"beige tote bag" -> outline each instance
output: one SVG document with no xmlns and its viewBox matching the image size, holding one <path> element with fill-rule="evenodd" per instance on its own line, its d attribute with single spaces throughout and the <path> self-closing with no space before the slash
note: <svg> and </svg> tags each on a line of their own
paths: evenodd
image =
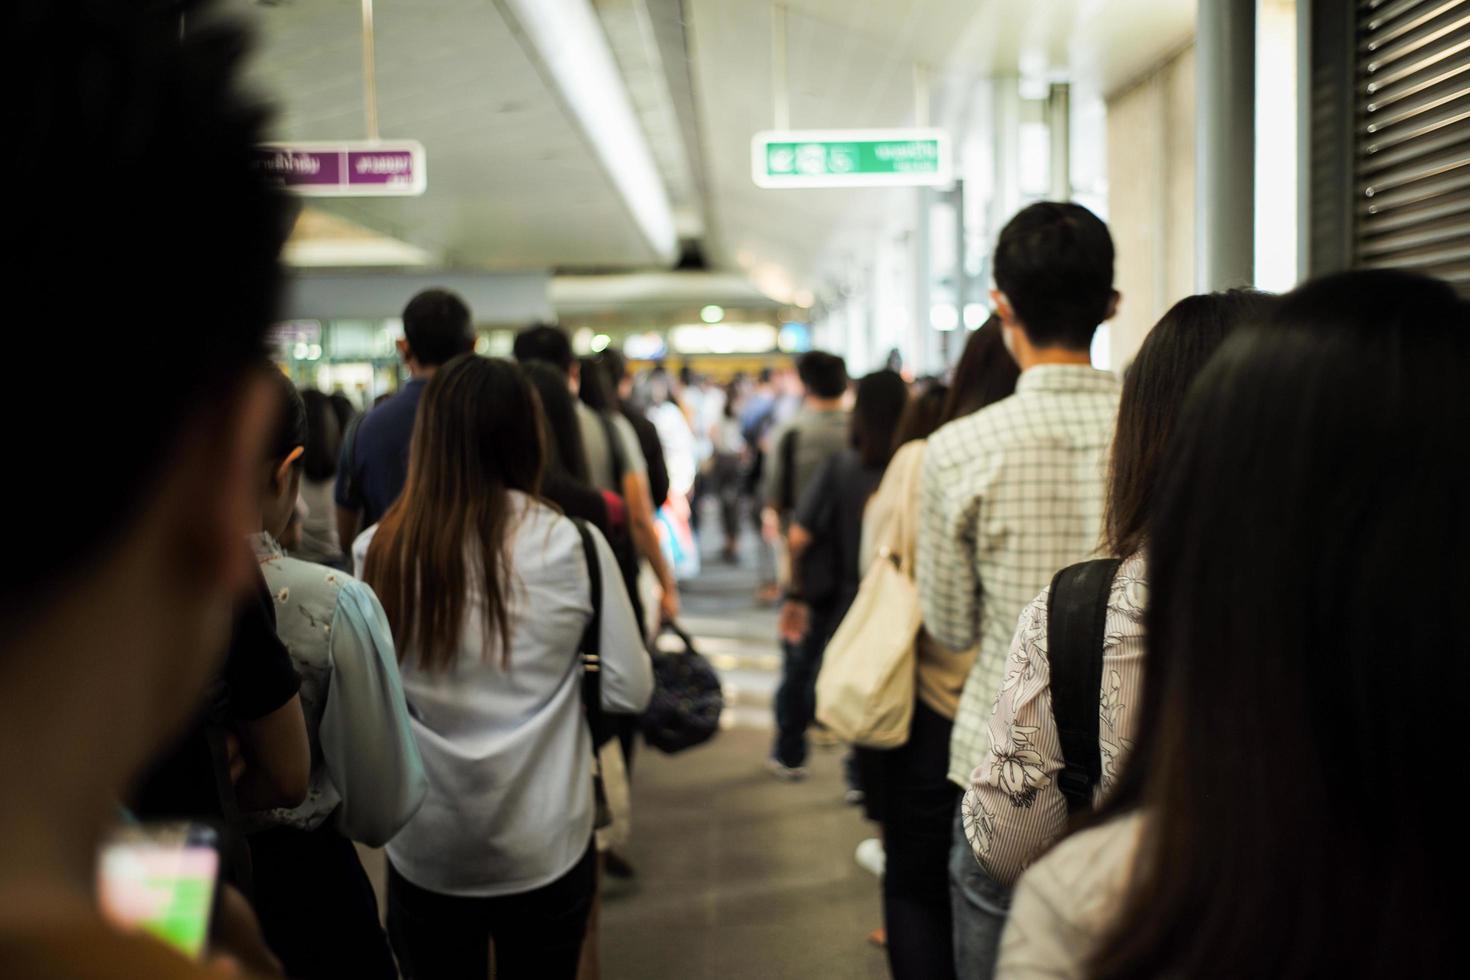
<svg viewBox="0 0 1470 980">
<path fill-rule="evenodd" d="M 827 646 L 817 684 L 817 719 L 844 741 L 869 748 L 893 748 L 907 743 L 915 699 L 915 643 L 922 619 L 918 594 L 913 579 L 914 525 L 923 455 L 922 449 L 917 447 L 895 458 L 870 506 L 888 511 L 895 518 L 885 523 L 888 540 L 871 542 L 877 549 L 864 575 L 857 596 Z"/>
</svg>

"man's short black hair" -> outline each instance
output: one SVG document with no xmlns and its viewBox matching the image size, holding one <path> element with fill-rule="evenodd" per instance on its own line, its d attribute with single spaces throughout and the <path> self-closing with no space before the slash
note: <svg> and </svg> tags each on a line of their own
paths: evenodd
<svg viewBox="0 0 1470 980">
<path fill-rule="evenodd" d="M 257 170 L 254 157 L 266 112 L 240 95 L 235 84 L 248 40 L 239 28 L 203 14 L 195 2 L 13 2 L 0 4 L 0 120 L 18 152 L 2 154 L 0 183 L 15 190 L 7 204 L 9 322 L 19 331 L 55 331 L 68 353 L 55 376 L 45 369 L 13 371 L 0 388 L 0 417 L 18 421 L 7 434 L 7 454 L 51 487 L 93 488 L 80 508 L 67 494 L 32 494 L 10 532 L 9 547 L 25 560 L 8 562 L 0 576 L 0 617 L 32 607 L 128 533 L 175 453 L 181 434 L 224 406 L 266 355 L 265 335 L 276 309 L 280 280 L 277 256 L 295 209 Z M 59 383 L 98 402 L 82 418 L 38 409 Z M 189 27 L 180 38 L 181 13 Z"/>
<path fill-rule="evenodd" d="M 811 351 L 801 356 L 797 362 L 798 376 L 809 394 L 821 398 L 835 398 L 844 395 L 849 380 L 844 361 L 841 357 L 824 351 Z"/>
<path fill-rule="evenodd" d="M 420 292 L 412 298 L 405 308 L 402 316 L 405 337 L 410 351 L 422 366 L 440 366 L 455 357 L 474 350 L 475 340 L 471 312 L 463 300 L 456 294 L 446 289 L 432 288 Z"/>
<path fill-rule="evenodd" d="M 535 324 L 519 332 L 513 340 L 513 357 L 520 363 L 539 361 L 549 363 L 569 376 L 574 359 L 571 343 L 566 333 L 558 327 L 546 324 Z"/>
<path fill-rule="evenodd" d="M 1106 318 L 1113 294 L 1114 246 L 1106 225 L 1087 209 L 1074 203 L 1038 202 L 1023 209 L 1008 222 L 999 236 L 994 257 L 994 277 L 998 289 L 1006 295 L 1030 342 L 1037 347 L 1061 347 L 1073 350 L 1088 350 L 1097 326 Z"/>
</svg>

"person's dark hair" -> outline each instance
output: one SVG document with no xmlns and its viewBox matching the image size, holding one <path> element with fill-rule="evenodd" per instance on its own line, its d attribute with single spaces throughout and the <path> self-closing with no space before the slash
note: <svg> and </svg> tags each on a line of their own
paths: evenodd
<svg viewBox="0 0 1470 980">
<path fill-rule="evenodd" d="M 628 371 L 626 357 L 619 350 L 612 348 L 608 348 L 598 355 L 598 359 L 603 366 L 608 378 L 615 388 L 627 377 Z"/>
<path fill-rule="evenodd" d="M 901 417 L 893 439 L 894 450 L 912 441 L 928 438 L 940 425 L 943 417 L 945 406 L 949 399 L 949 389 L 943 384 L 932 384 L 910 399 Z"/>
<path fill-rule="evenodd" d="M 106 485 L 85 507 L 68 506 L 62 494 L 32 498 L 8 542 L 26 561 L 8 563 L 0 581 L 0 619 L 31 612 L 73 573 L 116 545 L 138 518 L 185 430 L 229 410 L 234 394 L 267 354 L 265 334 L 276 312 L 280 278 L 277 256 L 294 216 L 294 205 L 256 169 L 255 148 L 264 137 L 265 110 L 242 96 L 236 80 L 248 45 L 246 34 L 193 2 L 177 3 L 7 3 L 0 6 L 5 132 L 19 151 L 3 154 L 0 181 L 11 189 L 6 227 L 18 247 L 7 261 L 10 321 L 35 328 L 57 322 L 59 302 L 65 309 L 67 387 L 82 393 L 115 387 L 117 360 L 106 356 L 119 310 L 146 317 L 150 326 L 128 337 L 129 358 L 161 383 L 139 385 L 87 418 L 84 453 L 55 421 L 13 427 L 7 451 L 56 486 Z M 33 419 L 47 385 L 42 372 L 18 371 L 0 386 L 0 404 L 6 417 Z M 208 312 L 208 339 L 199 337 L 200 316 Z M 194 26 L 180 38 L 180 13 Z"/>
<path fill-rule="evenodd" d="M 332 478 L 336 472 L 341 442 L 341 431 L 336 410 L 331 398 L 317 389 L 307 389 L 301 393 L 306 419 L 306 433 L 305 452 L 303 457 L 305 477 L 314 482 L 321 482 Z"/>
<path fill-rule="evenodd" d="M 277 464 L 299 447 L 305 449 L 308 441 L 308 419 L 305 404 L 300 392 L 286 375 L 269 363 L 263 363 L 260 369 L 268 375 L 276 396 L 275 423 L 265 448 L 265 460 Z M 299 457 L 294 465 L 299 468 L 303 462 L 304 457 Z"/>
<path fill-rule="evenodd" d="M 818 398 L 837 398 L 845 393 L 849 379 L 843 359 L 836 355 L 822 351 L 811 351 L 799 357 L 796 364 L 798 376 L 808 392 Z"/>
<path fill-rule="evenodd" d="M 431 288 L 422 291 L 413 297 L 404 309 L 402 317 L 405 337 L 409 349 L 420 364 L 427 367 L 442 365 L 452 358 L 472 351 L 476 345 L 471 313 L 468 307 L 458 295 L 445 289 Z"/>
<path fill-rule="evenodd" d="M 542 407 L 544 426 L 543 440 L 546 448 L 546 468 L 548 475 L 590 486 L 589 470 L 573 397 L 568 389 L 566 376 L 547 362 L 532 361 L 521 366 L 527 378 L 537 393 Z"/>
<path fill-rule="evenodd" d="M 558 327 L 546 324 L 535 324 L 517 333 L 513 343 L 513 355 L 516 361 L 524 364 L 533 361 L 544 361 L 561 370 L 564 375 L 569 375 L 574 359 L 571 343 L 565 331 Z"/>
<path fill-rule="evenodd" d="M 1206 363 L 1237 327 L 1262 321 L 1269 313 L 1276 297 L 1255 290 L 1232 290 L 1225 292 L 1191 296 L 1177 302 L 1150 331 L 1125 375 L 1110 461 L 1104 518 L 1103 547 L 1110 555 L 1127 558 L 1144 545 L 1147 522 L 1154 505 L 1163 456 L 1189 387 Z"/>
<path fill-rule="evenodd" d="M 343 392 L 337 391 L 330 396 L 331 403 L 337 422 L 339 433 L 344 437 L 353 419 L 357 416 L 357 411 L 351 400 Z"/>
<path fill-rule="evenodd" d="M 1075 203 L 1039 202 L 1022 209 L 1002 228 L 993 258 L 996 287 L 1006 295 L 1030 342 L 1037 347 L 1060 347 L 1072 350 L 1088 350 L 1097 326 L 1106 318 L 1113 297 L 1114 247 L 1107 226 L 1090 211 Z"/>
<path fill-rule="evenodd" d="M 379 596 L 393 631 L 400 661 L 412 647 L 422 669 L 443 672 L 453 668 L 465 614 L 481 597 L 486 653 L 498 644 L 503 662 L 508 662 L 510 638 L 510 585 L 511 491 L 538 495 L 544 458 L 540 401 L 518 365 L 468 354 L 452 360 L 435 373 L 422 394 L 411 443 L 407 479 L 402 494 L 383 517 L 368 549 L 363 578 Z M 466 541 L 478 544 L 479 568 L 466 568 Z"/>
<path fill-rule="evenodd" d="M 849 443 L 858 454 L 861 467 L 867 469 L 880 471 L 885 469 L 894 451 L 894 435 L 909 398 L 907 385 L 898 373 L 886 369 L 867 374 L 856 384 L 856 395 L 849 425 Z"/>
<path fill-rule="evenodd" d="M 1089 967 L 1093 977 L 1448 976 L 1461 966 L 1462 819 L 1451 789 L 1470 680 L 1470 487 L 1465 464 L 1465 433 L 1470 425 L 1470 316 L 1449 285 L 1398 271 L 1358 271 L 1312 281 L 1284 297 L 1264 328 L 1236 330 L 1200 375 L 1189 394 L 1166 456 L 1148 533 L 1148 660 L 1135 753 L 1099 822 L 1138 809 L 1147 823 L 1126 894 Z"/>
<path fill-rule="evenodd" d="M 619 408 L 615 390 L 601 362 L 595 358 L 588 357 L 580 359 L 579 396 L 582 402 L 598 412 L 617 412 Z"/>
<path fill-rule="evenodd" d="M 945 404 L 940 425 L 977 411 L 1013 394 L 1019 377 L 1019 369 L 1014 359 L 1006 348 L 999 318 L 992 315 L 981 327 L 970 335 L 955 368 L 949 388 L 949 399 Z"/>
</svg>

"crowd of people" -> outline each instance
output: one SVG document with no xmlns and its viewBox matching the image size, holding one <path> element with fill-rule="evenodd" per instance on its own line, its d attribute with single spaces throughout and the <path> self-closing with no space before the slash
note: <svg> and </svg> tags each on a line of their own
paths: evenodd
<svg viewBox="0 0 1470 980">
<path fill-rule="evenodd" d="M 912 383 L 888 368 L 851 381 L 841 357 L 811 351 L 790 371 L 717 383 L 687 372 L 633 371 L 616 352 L 578 359 L 561 328 L 535 324 L 516 336 L 513 361 L 477 356 L 472 313 L 453 292 L 428 289 L 407 302 L 400 352 L 410 380 L 362 417 L 336 396 L 296 389 L 269 360 L 266 342 L 293 205 L 250 165 L 264 116 L 235 90 L 242 36 L 213 22 L 179 36 L 176 18 L 130 5 L 16 5 L 3 14 L 11 135 L 27 152 L 6 155 L 22 249 L 10 260 L 19 322 L 66 330 L 83 351 L 65 366 L 78 391 L 114 390 L 117 365 L 94 354 L 119 311 L 149 311 L 133 353 L 154 378 L 68 425 L 37 411 L 46 377 L 24 370 L 1 386 L 17 470 L 46 480 L 13 528 L 0 605 L 0 976 L 35 977 L 445 977 L 595 977 L 599 875 L 631 871 L 603 837 L 610 784 L 633 767 L 638 717 L 654 692 L 648 637 L 681 609 L 675 528 L 711 501 L 725 558 L 735 560 L 755 518 L 764 600 L 779 600 L 783 666 L 769 770 L 783 780 L 803 779 L 824 674 L 865 655 L 862 634 L 834 643 L 849 616 L 911 615 L 917 624 L 892 684 L 902 700 L 898 738 L 854 738 L 849 787 L 882 830 L 884 940 L 893 977 L 1450 976 L 1460 873 L 1447 751 L 1470 689 L 1470 503 L 1463 444 L 1470 427 L 1470 312 L 1447 284 L 1401 271 L 1353 271 L 1311 281 L 1280 297 L 1242 289 L 1183 298 L 1151 330 L 1122 379 L 1090 364 L 1092 334 L 1119 306 L 1108 227 L 1080 205 L 1042 201 L 1018 212 L 995 241 L 993 310 L 946 378 Z M 99 915 L 95 856 L 118 825 L 181 818 L 218 828 L 221 866 L 204 963 Z M 354 843 L 387 849 L 386 929 Z M 874 567 L 909 585 L 865 597 Z M 85 237 L 55 210 L 63 199 L 87 220 Z"/>
</svg>

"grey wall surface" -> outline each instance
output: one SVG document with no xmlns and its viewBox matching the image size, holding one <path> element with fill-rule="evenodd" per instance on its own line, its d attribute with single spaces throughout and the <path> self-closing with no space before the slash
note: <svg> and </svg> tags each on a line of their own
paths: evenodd
<svg viewBox="0 0 1470 980">
<path fill-rule="evenodd" d="M 460 295 L 471 308 L 476 323 L 512 324 L 552 319 L 553 313 L 548 297 L 550 278 L 548 273 L 485 273 L 459 271 L 435 273 L 327 272 L 303 272 L 289 277 L 279 319 L 374 319 L 398 317 L 409 300 L 420 290 L 432 287 L 448 288 Z"/>
</svg>

